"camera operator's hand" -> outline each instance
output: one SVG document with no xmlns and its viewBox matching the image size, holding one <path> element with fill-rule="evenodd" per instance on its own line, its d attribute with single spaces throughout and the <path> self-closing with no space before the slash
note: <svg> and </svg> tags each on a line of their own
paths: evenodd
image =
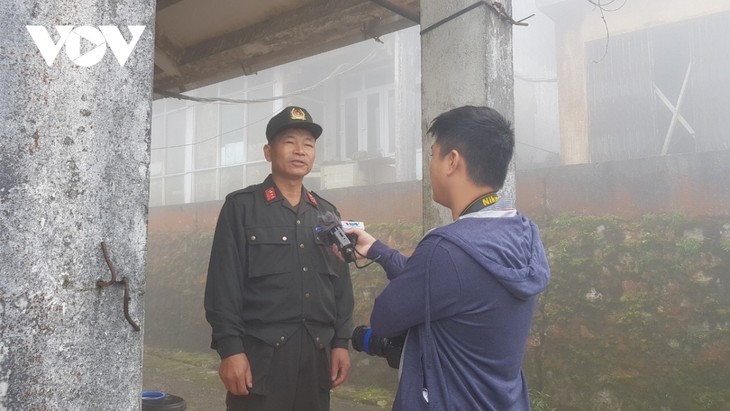
<svg viewBox="0 0 730 411">
<path fill-rule="evenodd" d="M 249 390 L 253 385 L 253 379 L 248 359 L 246 353 L 240 353 L 222 359 L 219 368 L 219 375 L 226 389 L 233 394 L 241 396 L 249 394 Z"/>
</svg>

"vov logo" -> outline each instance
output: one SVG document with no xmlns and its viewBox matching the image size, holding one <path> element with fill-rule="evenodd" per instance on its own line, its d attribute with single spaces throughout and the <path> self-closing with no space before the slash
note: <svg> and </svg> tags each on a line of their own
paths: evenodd
<svg viewBox="0 0 730 411">
<path fill-rule="evenodd" d="M 66 54 L 75 64 L 85 67 L 90 67 L 101 61 L 105 54 L 108 46 L 121 66 L 125 64 L 145 29 L 145 26 L 126 26 L 133 37 L 128 44 L 117 26 L 98 26 L 98 29 L 90 26 L 80 26 L 75 28 L 69 25 L 54 26 L 60 38 L 55 43 L 47 29 L 43 26 L 27 25 L 27 29 L 48 66 L 52 66 L 61 49 L 65 44 Z M 81 38 L 91 43 L 95 47 L 81 55 Z"/>
</svg>

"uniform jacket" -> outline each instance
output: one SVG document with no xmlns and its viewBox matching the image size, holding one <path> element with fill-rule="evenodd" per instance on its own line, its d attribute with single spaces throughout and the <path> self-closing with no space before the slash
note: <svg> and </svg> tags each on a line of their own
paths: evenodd
<svg viewBox="0 0 730 411">
<path fill-rule="evenodd" d="M 448 225 L 432 230 L 421 241 L 409 259 L 378 241 L 369 249 L 368 258 L 377 258 L 391 281 L 376 299 L 371 319 L 372 332 L 381 337 L 392 337 L 409 331 L 403 354 L 400 381 L 393 410 L 475 410 L 524 411 L 530 409 L 527 387 L 521 367 L 537 295 L 546 288 L 549 278 L 549 269 L 537 226 L 515 211 L 484 210 L 466 216 Z"/>
<path fill-rule="evenodd" d="M 320 348 L 347 347 L 352 328 L 353 295 L 348 266 L 334 256 L 329 247 L 315 232 L 320 216 L 327 211 L 337 214 L 335 207 L 304 187 L 298 208 L 292 208 L 280 192 L 269 175 L 265 182 L 228 194 L 221 210 L 217 224 L 211 252 L 205 295 L 206 317 L 212 328 L 212 346 L 222 358 L 245 352 L 244 337 L 253 337 L 272 346 L 283 344 L 303 325 Z"/>
</svg>

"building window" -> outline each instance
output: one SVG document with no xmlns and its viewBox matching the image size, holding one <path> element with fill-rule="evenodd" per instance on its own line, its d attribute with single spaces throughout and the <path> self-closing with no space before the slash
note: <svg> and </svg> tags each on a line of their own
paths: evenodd
<svg viewBox="0 0 730 411">
<path fill-rule="evenodd" d="M 360 74 L 347 77 L 342 83 L 342 89 L 345 93 L 341 110 L 341 128 L 342 132 L 340 148 L 340 155 L 342 159 L 356 159 L 380 157 L 393 157 L 395 152 L 395 142 L 394 77 L 393 68 L 388 66 L 369 70 Z"/>
<path fill-rule="evenodd" d="M 231 167 L 220 168 L 220 186 L 218 196 L 218 198 L 223 199 L 226 195 L 243 187 L 243 166 L 235 166 Z"/>
<path fill-rule="evenodd" d="M 194 194 L 193 201 L 196 202 L 210 201 L 218 199 L 217 178 L 217 169 L 204 171 L 194 173 L 193 188 L 194 186 Z"/>
<path fill-rule="evenodd" d="M 221 108 L 221 133 L 220 152 L 221 166 L 227 166 L 241 164 L 245 163 L 245 153 L 244 138 L 245 134 L 244 130 L 245 126 L 245 106 L 241 105 L 226 105 Z"/>
<path fill-rule="evenodd" d="M 180 204 L 185 202 L 185 181 L 184 176 L 180 175 L 181 176 L 174 176 L 165 178 L 164 183 L 164 200 L 165 204 Z"/>
<path fill-rule="evenodd" d="M 222 199 L 229 193 L 246 186 L 248 181 L 258 182 L 265 178 L 269 170 L 263 154 L 263 147 L 266 142 L 265 127 L 274 110 L 273 102 L 241 104 L 193 103 L 173 99 L 153 101 L 153 108 L 150 177 L 150 205 L 155 206 Z M 235 79 L 194 91 L 194 95 L 208 97 L 220 96 L 234 99 L 249 100 L 268 98 L 274 94 L 274 77 L 265 75 Z"/>
<path fill-rule="evenodd" d="M 246 145 L 246 162 L 253 162 L 265 160 L 263 152 L 263 148 L 267 141 L 265 132 L 268 121 L 274 114 L 276 110 L 273 102 L 262 102 L 260 103 L 250 104 L 246 106 L 246 123 L 245 127 Z M 259 87 L 253 88 L 247 92 L 247 98 L 250 100 L 264 99 L 275 95 L 275 88 L 273 83 L 268 83 Z M 251 183 L 259 181 L 247 180 Z"/>
</svg>

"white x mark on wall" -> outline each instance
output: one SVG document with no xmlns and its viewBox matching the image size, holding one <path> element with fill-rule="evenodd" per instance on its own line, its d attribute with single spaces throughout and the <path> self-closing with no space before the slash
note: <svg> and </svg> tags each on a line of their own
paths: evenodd
<svg viewBox="0 0 730 411">
<path fill-rule="evenodd" d="M 696 139 L 694 130 L 682 115 L 680 112 L 681 106 L 684 99 L 690 76 L 692 65 L 691 57 L 687 68 L 682 86 L 676 104 L 672 104 L 662 91 L 658 88 L 656 84 L 653 84 L 654 92 L 672 113 L 672 118 L 663 145 L 661 155 L 666 155 L 668 151 L 677 122 L 681 123 L 682 125 L 689 133 L 694 140 Z"/>
</svg>

